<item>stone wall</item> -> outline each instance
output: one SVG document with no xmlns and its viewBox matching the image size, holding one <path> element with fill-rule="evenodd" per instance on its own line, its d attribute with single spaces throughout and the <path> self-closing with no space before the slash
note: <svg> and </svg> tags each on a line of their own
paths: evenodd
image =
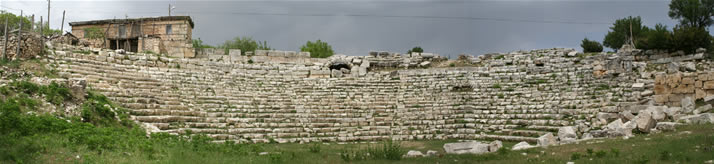
<svg viewBox="0 0 714 164">
<path fill-rule="evenodd" d="M 582 58 L 567 56 L 567 49 L 551 49 L 513 52 L 481 61 L 485 66 L 456 68 L 400 69 L 389 71 L 367 71 L 376 56 L 349 57 L 341 56 L 325 59 L 306 58 L 307 54 L 284 51 L 256 51 L 252 56 L 240 56 L 240 50 L 231 50 L 228 55 L 209 55 L 205 58 L 191 59 L 178 59 L 133 53 L 123 54 L 95 49 L 90 55 L 71 53 L 77 47 L 61 46 L 47 59 L 58 65 L 59 73 L 63 78 L 85 78 L 89 86 L 130 110 L 133 119 L 162 132 L 183 133 L 187 130 L 206 134 L 220 140 L 235 140 L 241 142 L 265 142 L 354 141 L 379 140 L 389 138 L 405 140 L 420 139 L 492 139 L 535 142 L 537 137 L 565 126 L 575 126 L 579 133 L 605 125 L 609 118 L 602 117 L 607 110 L 640 101 L 643 90 L 633 90 L 634 76 L 626 72 L 613 76 L 596 77 L 593 73 L 597 57 Z M 335 76 L 335 71 L 328 67 L 336 61 L 348 63 L 352 68 L 350 76 Z"/>
<path fill-rule="evenodd" d="M 712 96 L 714 96 L 714 71 L 708 70 L 709 71 L 695 72 L 680 72 L 668 74 L 662 73 L 655 75 L 655 94 L 654 98 L 656 103 L 671 106 L 680 106 L 683 100 L 688 97 L 687 101 L 692 101 Z"/>
</svg>

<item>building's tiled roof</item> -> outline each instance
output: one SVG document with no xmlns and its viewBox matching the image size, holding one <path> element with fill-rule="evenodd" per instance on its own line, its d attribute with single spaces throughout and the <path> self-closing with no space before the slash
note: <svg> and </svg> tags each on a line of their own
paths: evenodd
<svg viewBox="0 0 714 164">
<path fill-rule="evenodd" d="M 94 20 L 90 21 L 70 22 L 69 25 L 71 26 L 86 25 L 107 24 L 120 24 L 133 22 L 148 21 L 162 21 L 183 20 L 187 20 L 193 29 L 194 27 L 194 23 L 191 18 L 190 16 L 162 16 L 160 17 L 138 18 L 120 19 L 116 19 Z"/>
</svg>

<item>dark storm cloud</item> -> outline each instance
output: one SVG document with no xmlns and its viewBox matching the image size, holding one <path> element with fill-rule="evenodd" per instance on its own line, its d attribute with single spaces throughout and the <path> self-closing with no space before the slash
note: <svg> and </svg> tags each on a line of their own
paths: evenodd
<svg viewBox="0 0 714 164">
<path fill-rule="evenodd" d="M 308 40 L 320 39 L 331 44 L 336 52 L 351 55 L 364 55 L 371 50 L 403 52 L 414 46 L 422 46 L 426 51 L 455 56 L 461 53 L 465 53 L 478 55 L 483 53 L 558 47 L 579 48 L 579 42 L 585 37 L 596 40 L 602 40 L 611 23 L 616 19 L 632 15 L 642 17 L 645 24 L 652 27 L 656 23 L 664 23 L 671 28 L 676 22 L 667 17 L 668 1 L 598 0 L 566 0 L 470 1 L 466 0 L 444 1 L 431 0 L 419 1 L 375 1 L 353 0 L 323 1 L 273 0 L 265 1 L 52 1 L 52 28 L 59 28 L 62 10 L 67 10 L 67 18 L 66 22 L 131 17 L 144 17 L 166 15 L 169 3 L 176 6 L 174 14 L 191 16 L 196 24 L 193 34 L 194 39 L 199 38 L 210 44 L 219 44 L 236 36 L 251 36 L 258 40 L 266 40 L 273 48 L 283 50 L 296 50 Z M 13 1 L 1 0 L 0 4 L 8 11 L 19 14 L 19 9 L 38 15 L 46 15 L 46 1 Z"/>
</svg>

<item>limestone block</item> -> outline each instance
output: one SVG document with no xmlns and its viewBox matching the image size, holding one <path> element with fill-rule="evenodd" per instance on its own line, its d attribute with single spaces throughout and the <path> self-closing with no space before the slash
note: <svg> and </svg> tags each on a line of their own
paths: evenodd
<svg viewBox="0 0 714 164">
<path fill-rule="evenodd" d="M 229 49 L 229 56 L 241 56 L 241 50 L 239 49 Z"/>
<path fill-rule="evenodd" d="M 681 102 L 682 112 L 685 113 L 689 113 L 693 112 L 693 111 L 695 107 L 695 102 L 693 98 L 691 97 L 686 97 L 682 99 L 681 98 Z"/>
<path fill-rule="evenodd" d="M 523 141 L 513 146 L 512 150 L 521 150 L 533 148 L 538 146 L 533 146 L 528 143 L 528 142 Z"/>
<path fill-rule="evenodd" d="M 331 71 L 331 77 L 334 78 L 341 78 L 343 73 L 342 72 L 342 71 L 334 69 Z"/>
<path fill-rule="evenodd" d="M 542 136 L 537 139 L 537 145 L 542 147 L 546 147 L 548 146 L 557 144 L 556 138 L 554 137 L 552 133 L 546 133 L 546 134 Z"/>
<path fill-rule="evenodd" d="M 558 137 L 561 141 L 569 139 L 577 139 L 577 136 L 576 131 L 574 126 L 567 126 L 563 127 L 560 127 L 558 131 Z"/>
<path fill-rule="evenodd" d="M 714 80 L 712 81 L 708 81 L 704 82 L 702 88 L 705 89 L 714 89 Z"/>
<path fill-rule="evenodd" d="M 405 156 L 404 154 L 404 157 L 409 158 L 419 157 L 423 157 L 425 155 L 420 152 L 421 151 L 415 150 L 411 150 L 407 152 Z"/>
<path fill-rule="evenodd" d="M 467 142 L 451 143 L 444 144 L 444 148 L 447 154 L 480 154 L 484 153 L 495 152 L 502 147 L 502 143 L 497 140 L 490 143 L 486 143 L 474 141 Z"/>
<path fill-rule="evenodd" d="M 701 106 L 697 108 L 692 112 L 695 114 L 703 113 L 707 112 L 712 109 L 712 105 L 711 104 L 708 104 Z"/>
<path fill-rule="evenodd" d="M 663 95 L 658 94 L 653 96 L 655 101 L 655 103 L 662 104 L 668 102 L 669 102 L 668 97 L 670 96 L 667 94 L 661 94 Z"/>
<path fill-rule="evenodd" d="M 655 129 L 662 131 L 673 131 L 677 128 L 675 127 L 682 124 L 679 123 L 671 122 L 658 122 L 655 127 Z"/>
<path fill-rule="evenodd" d="M 257 56 L 268 56 L 268 50 L 255 50 L 254 53 L 255 51 L 254 55 Z"/>
<path fill-rule="evenodd" d="M 688 123 L 699 124 L 714 123 L 714 113 L 704 113 L 696 115 L 692 115 L 684 116 L 679 118 L 678 121 Z"/>
<path fill-rule="evenodd" d="M 650 132 L 650 129 L 654 128 L 656 124 L 656 122 L 652 117 L 652 115 L 647 112 L 642 112 L 636 116 L 634 120 L 637 126 L 637 128 L 638 130 L 646 133 Z"/>
</svg>

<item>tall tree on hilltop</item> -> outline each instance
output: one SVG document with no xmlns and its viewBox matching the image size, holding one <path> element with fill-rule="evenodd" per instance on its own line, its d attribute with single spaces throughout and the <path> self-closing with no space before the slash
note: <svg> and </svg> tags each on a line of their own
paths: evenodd
<svg viewBox="0 0 714 164">
<path fill-rule="evenodd" d="M 708 27 L 714 23 L 712 16 L 714 16 L 714 0 L 672 0 L 669 6 L 670 10 L 668 14 L 670 18 L 679 20 L 681 25 L 686 25 L 690 27 Z"/>
</svg>

